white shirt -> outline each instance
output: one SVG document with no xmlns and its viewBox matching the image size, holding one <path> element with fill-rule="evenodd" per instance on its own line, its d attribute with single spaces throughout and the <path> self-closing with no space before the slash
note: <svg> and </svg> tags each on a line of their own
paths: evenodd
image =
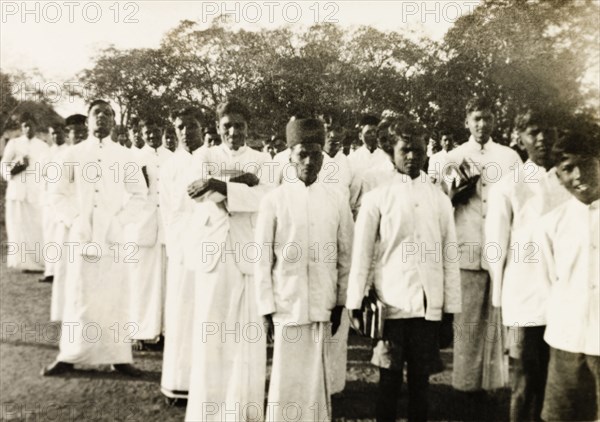
<svg viewBox="0 0 600 422">
<path fill-rule="evenodd" d="M 350 198 L 350 188 L 352 180 L 352 174 L 348 158 L 346 156 L 341 149 L 340 149 L 334 157 L 330 157 L 327 153 L 323 152 L 324 159 L 323 164 L 318 176 L 318 180 L 326 184 L 330 184 L 341 192 L 349 204 Z"/>
<path fill-rule="evenodd" d="M 263 165 L 270 158 L 269 154 L 257 151 L 247 146 L 242 146 L 236 152 L 230 149 L 224 143 L 204 150 L 194 159 L 193 170 L 194 179 L 218 178 L 227 182 L 227 198 L 220 194 L 206 195 L 196 201 L 192 227 L 189 231 L 196 239 L 201 239 L 205 249 L 209 244 L 217 250 L 202 254 L 202 258 L 197 260 L 198 270 L 210 273 L 221 259 L 222 253 L 233 248 L 240 258 L 234 261 L 238 269 L 245 274 L 252 275 L 254 271 L 253 264 L 246 256 L 244 248 L 254 240 L 254 228 L 256 224 L 256 214 L 261 200 L 270 188 L 268 183 L 269 173 Z M 251 173 L 259 177 L 259 184 L 252 187 L 242 183 L 228 182 L 227 173 L 233 171 Z M 193 250 L 193 246 L 187 249 Z"/>
<path fill-rule="evenodd" d="M 450 169 L 452 165 L 459 166 L 466 157 L 474 162 L 481 175 L 477 183 L 475 192 L 466 204 L 457 206 L 454 213 L 455 218 L 457 237 L 460 247 L 461 254 L 460 269 L 476 270 L 487 269 L 487 264 L 482 255 L 482 247 L 484 243 L 484 223 L 487 216 L 489 191 L 492 185 L 497 182 L 522 162 L 517 153 L 508 147 L 497 144 L 491 138 L 482 146 L 471 136 L 468 141 L 448 153 L 448 161 L 443 168 Z M 454 181 L 452 176 L 442 175 L 442 183 L 449 185 Z"/>
<path fill-rule="evenodd" d="M 540 255 L 540 263 L 546 271 L 546 278 L 550 286 L 547 314 L 547 326 L 544 339 L 552 347 L 569 352 L 596 356 L 600 356 L 600 294 L 599 285 L 600 281 L 599 224 L 600 218 L 599 199 L 587 206 L 573 198 L 544 217 L 539 235 Z"/>
<path fill-rule="evenodd" d="M 266 195 L 261 204 L 258 216 L 256 232 L 256 242 L 261 248 L 260 259 L 255 268 L 256 290 L 259 314 L 264 315 L 274 313 L 273 319 L 282 323 L 308 324 L 312 322 L 329 321 L 331 309 L 338 305 L 343 306 L 345 302 L 347 280 L 350 264 L 353 224 L 348 202 L 339 191 L 321 182 L 316 182 L 307 187 L 300 180 L 295 183 L 284 183 Z"/>
<path fill-rule="evenodd" d="M 377 148 L 371 153 L 365 145 L 362 146 L 353 151 L 349 154 L 348 159 L 352 176 L 352 180 L 350 190 L 351 206 L 354 213 L 356 210 L 356 204 L 360 189 L 364 172 L 374 169 L 384 169 L 394 167 L 389 157 L 382 149 Z"/>
<path fill-rule="evenodd" d="M 198 148 L 191 154 L 181 147 L 170 156 L 161 168 L 157 191 L 161 211 L 160 215 L 165 229 L 165 241 L 167 253 L 171 262 L 183 265 L 185 245 L 183 240 L 185 234 L 189 229 L 189 221 L 194 209 L 194 202 L 187 193 L 187 187 L 192 180 L 191 169 L 194 161 L 193 157 L 201 152 L 202 147 Z"/>
<path fill-rule="evenodd" d="M 413 180 L 398 172 L 390 182 L 371 191 L 365 195 L 356 222 L 352 263 L 348 287 L 347 309 L 359 309 L 364 296 L 377 240 L 379 241 L 381 275 L 374 278 L 377 297 L 388 307 L 386 318 L 390 319 L 424 317 L 429 320 L 441 320 L 442 311 L 453 313 L 461 311 L 460 281 L 455 230 L 450 200 L 440 189 L 431 183 L 422 171 L 420 176 Z M 425 297 L 427 301 L 427 310 L 424 304 Z"/>
<path fill-rule="evenodd" d="M 48 145 L 43 141 L 35 137 L 30 139 L 23 135 L 8 142 L 5 148 L 3 156 L 0 165 L 0 170 L 2 174 L 2 178 L 8 182 L 6 193 L 6 200 L 12 200 L 33 203 L 42 203 L 42 197 L 45 187 L 45 180 L 44 175 L 45 167 L 49 159 L 50 149 Z M 21 161 L 27 155 L 29 163 L 27 169 L 13 176 L 10 173 L 16 162 Z"/>
<path fill-rule="evenodd" d="M 441 177 L 443 173 L 443 165 L 447 162 L 447 158 L 448 152 L 443 149 L 430 156 L 428 166 L 428 175 L 435 184 L 440 183 Z"/>
<path fill-rule="evenodd" d="M 65 219 L 73 222 L 70 233 L 71 240 L 84 243 L 94 242 L 100 245 L 100 254 L 111 254 L 110 244 L 114 242 L 123 243 L 125 226 L 135 222 L 144 206 L 147 190 L 141 168 L 136 164 L 131 162 L 131 157 L 127 151 L 107 137 L 102 140 L 90 135 L 86 140 L 67 149 L 64 155 L 63 174 L 57 183 L 53 184 L 50 190 L 62 209 L 68 205 L 75 205 L 69 210 L 65 210 Z M 62 207 L 59 202 L 65 202 Z"/>
<path fill-rule="evenodd" d="M 538 262 L 537 252 L 538 247 L 534 240 L 534 232 L 543 216 L 572 197 L 560 183 L 554 169 L 548 171 L 528 160 L 524 165 L 519 165 L 516 170 L 507 175 L 490 189 L 488 213 L 485 226 L 486 244 L 486 257 L 492 282 L 493 296 L 493 306 L 502 307 L 503 324 L 507 326 L 545 325 L 546 304 L 549 291 Z"/>
<path fill-rule="evenodd" d="M 157 241 L 164 244 L 164 228 L 160 214 L 160 208 L 159 197 L 160 189 L 159 185 L 161 168 L 172 155 L 173 153 L 162 146 L 156 149 L 146 145 L 141 149 L 138 157 L 140 166 L 144 167 L 148 178 L 148 194 L 145 207 L 135 227 L 136 232 L 134 241 L 141 246 L 154 246 Z"/>
</svg>

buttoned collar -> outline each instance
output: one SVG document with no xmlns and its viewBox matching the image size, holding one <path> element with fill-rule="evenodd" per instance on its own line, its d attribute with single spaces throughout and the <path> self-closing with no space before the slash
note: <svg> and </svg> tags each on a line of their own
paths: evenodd
<svg viewBox="0 0 600 422">
<path fill-rule="evenodd" d="M 482 145 L 475 140 L 474 136 L 471 135 L 468 140 L 467 145 L 471 148 L 477 150 L 482 150 L 487 152 L 491 150 L 495 145 L 495 143 L 492 138 L 491 136 L 486 143 Z"/>
<path fill-rule="evenodd" d="M 224 152 L 230 157 L 236 157 L 241 155 L 246 152 L 247 148 L 248 148 L 246 144 L 240 147 L 237 151 L 235 151 L 231 149 L 223 142 L 216 148 L 221 148 L 223 152 Z"/>
</svg>

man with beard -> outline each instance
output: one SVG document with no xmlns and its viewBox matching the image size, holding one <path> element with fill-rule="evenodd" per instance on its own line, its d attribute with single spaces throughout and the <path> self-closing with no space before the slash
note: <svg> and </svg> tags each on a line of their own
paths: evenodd
<svg viewBox="0 0 600 422">
<path fill-rule="evenodd" d="M 32 114 L 24 113 L 19 118 L 22 132 L 21 136 L 8 142 L 5 149 L 0 165 L 2 173 L 2 178 L 8 182 L 6 193 L 6 226 L 9 249 L 7 253 L 7 267 L 28 272 L 41 272 L 45 269 L 42 255 L 43 237 L 42 211 L 45 182 L 43 170 L 49 158 L 49 147 L 45 142 L 35 136 L 36 120 Z"/>
<path fill-rule="evenodd" d="M 259 204 L 267 189 L 266 182 L 259 177 L 269 177 L 263 163 L 269 158 L 263 153 L 246 146 L 249 112 L 245 105 L 235 100 L 228 100 L 217 107 L 217 123 L 222 141 L 221 145 L 205 149 L 195 164 L 198 179 L 188 186 L 188 194 L 198 202 L 193 220 L 187 230 L 191 238 L 185 245 L 195 254 L 197 287 L 194 320 L 194 340 L 190 392 L 185 420 L 222 421 L 227 417 L 237 421 L 255 420 L 263 415 L 264 387 L 266 372 L 266 342 L 254 294 L 254 264 L 257 251 L 254 242 L 254 228 Z M 196 243 L 200 242 L 200 249 L 194 250 Z"/>
<path fill-rule="evenodd" d="M 192 357 L 193 331 L 195 292 L 195 274 L 194 270 L 199 246 L 187 251 L 183 240 L 189 230 L 189 224 L 194 208 L 194 202 L 187 194 L 187 185 L 193 180 L 191 169 L 196 158 L 202 150 L 202 130 L 197 117 L 198 113 L 194 108 L 178 109 L 173 116 L 173 123 L 179 146 L 166 162 L 161 170 L 158 190 L 160 213 L 163 223 L 168 264 L 165 300 L 165 318 L 164 322 L 165 340 L 161 381 L 161 391 L 166 397 L 167 403 L 171 405 L 181 404 L 188 396 Z"/>
<path fill-rule="evenodd" d="M 69 181 L 69 190 L 63 197 L 55 195 L 52 184 L 49 188 L 49 208 L 54 215 L 57 222 L 56 237 L 56 243 L 61 247 L 61 252 L 60 259 L 54 264 L 54 275 L 51 300 L 50 317 L 51 321 L 61 322 L 63 318 L 65 299 L 66 294 L 65 290 L 66 286 L 67 272 L 69 265 L 69 255 L 65 242 L 68 242 L 70 228 L 73 222 L 73 217 L 70 210 L 75 206 L 72 202 L 75 196 L 71 179 Z M 64 166 L 66 153 L 71 146 L 76 145 L 83 141 L 87 136 L 86 116 L 81 114 L 75 114 L 66 118 L 65 123 L 68 144 L 69 148 L 65 149 L 58 154 L 55 159 L 55 164 L 62 169 Z M 57 181 L 48 176 L 53 184 Z M 61 173 L 59 177 L 68 177 L 62 175 Z"/>
<path fill-rule="evenodd" d="M 95 100 L 90 105 L 88 112 L 89 136 L 87 140 L 68 149 L 65 155 L 62 176 L 54 186 L 57 201 L 66 201 L 72 203 L 69 219 L 73 221 L 70 232 L 70 241 L 75 243 L 72 262 L 67 273 L 65 305 L 59 355 L 55 362 L 41 370 L 44 376 L 57 375 L 73 369 L 75 364 L 94 365 L 112 364 L 115 370 L 131 376 L 139 376 L 140 371 L 132 366 L 132 350 L 129 338 L 131 328 L 127 323 L 129 315 L 129 301 L 124 260 L 135 256 L 135 248 L 123 247 L 123 233 L 127 224 L 134 222 L 144 204 L 147 191 L 142 174 L 137 168 L 131 168 L 128 152 L 109 138 L 114 122 L 114 110 L 105 100 Z"/>
<path fill-rule="evenodd" d="M 330 379 L 333 366 L 329 364 L 329 359 L 341 359 L 339 355 L 328 350 L 340 325 L 346 296 L 346 285 L 350 262 L 353 225 L 348 199 L 336 186 L 317 179 L 324 159 L 323 149 L 325 134 L 323 125 L 318 119 L 300 119 L 288 122 L 286 139 L 291 151 L 290 161 L 296 170 L 297 180 L 293 183 L 285 183 L 266 195 L 261 204 L 257 222 L 256 243 L 261 246 L 260 260 L 256 267 L 256 299 L 260 313 L 274 334 L 274 351 L 266 421 L 286 420 L 286 411 L 292 406 L 299 411 L 297 421 L 315 421 L 332 420 L 330 397 L 333 392 Z M 297 245 L 301 253 L 296 260 L 289 255 L 288 245 Z"/>
</svg>

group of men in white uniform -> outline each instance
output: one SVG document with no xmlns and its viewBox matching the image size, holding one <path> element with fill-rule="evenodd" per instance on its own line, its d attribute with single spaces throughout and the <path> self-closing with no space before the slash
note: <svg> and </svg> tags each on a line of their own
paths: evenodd
<svg viewBox="0 0 600 422">
<path fill-rule="evenodd" d="M 217 107 L 217 127 L 223 143 L 217 146 L 202 145 L 202 128 L 194 109 L 177 110 L 172 116 L 179 147 L 173 154 L 161 146 L 159 125 L 149 120 L 140 125 L 145 145 L 134 153 L 109 139 L 115 113 L 106 101 L 93 101 L 87 113 L 88 138 L 54 157 L 62 176 L 42 187 L 47 193 L 27 191 L 32 177 L 16 177 L 33 163 L 49 162 L 47 145 L 36 142 L 23 119 L 24 138 L 10 142 L 2 162 L 8 166 L 7 221 L 9 241 L 38 242 L 24 221 L 43 220 L 31 203 L 45 196 L 73 249 L 64 281 L 60 352 L 55 362 L 43 369 L 43 375 L 58 375 L 76 366 L 110 364 L 125 375 L 141 375 L 132 364 L 131 340 L 150 341 L 165 333 L 161 392 L 171 400 L 187 399 L 186 421 L 329 420 L 332 416 L 330 396 L 345 389 L 348 325 L 363 331 L 362 301 L 371 288 L 383 306 L 384 325 L 371 362 L 380 368 L 377 420 L 395 420 L 405 364 L 408 372 L 409 420 L 426 420 L 428 380 L 437 354 L 441 314 L 455 314 L 453 387 L 474 394 L 506 385 L 507 369 L 503 356 L 503 330 L 497 330 L 489 342 L 489 327 L 512 326 L 512 420 L 539 419 L 543 406 L 545 419 L 597 415 L 598 407 L 580 402 L 572 392 L 599 400 L 598 299 L 584 299 L 597 286 L 598 168 L 597 148 L 588 135 L 572 131 L 555 149 L 549 122 L 533 112 L 522 114 L 516 128 L 531 159 L 523 165 L 515 152 L 490 140 L 495 118 L 491 104 L 479 98 L 468 103 L 465 124 L 472 138 L 451 152 L 434 176 L 424 173 L 427 133 L 410 119 L 380 123 L 374 116 L 361 120 L 361 146 L 348 157 L 341 152 L 341 127 L 310 118 L 292 118 L 286 128 L 287 149 L 272 158 L 245 145 L 250 115 L 244 104 L 230 99 Z M 539 240 L 542 256 L 534 264 L 508 251 Z M 580 327 L 566 337 L 559 313 L 567 308 L 581 317 L 569 320 Z M 267 398 L 264 390 L 267 368 L 266 343 L 274 341 L 273 359 Z M 566 237 L 579 254 L 556 255 Z M 574 236 L 578 224 L 587 224 L 585 240 Z M 499 246 L 499 257 L 490 260 L 489 243 Z M 40 269 L 33 264 L 19 262 L 21 269 Z M 579 381 L 568 374 L 570 369 L 584 375 Z M 536 223 L 547 213 L 552 225 Z M 567 294 L 571 301 L 560 303 L 559 294 Z M 527 175 L 528 165 L 537 170 Z"/>
</svg>

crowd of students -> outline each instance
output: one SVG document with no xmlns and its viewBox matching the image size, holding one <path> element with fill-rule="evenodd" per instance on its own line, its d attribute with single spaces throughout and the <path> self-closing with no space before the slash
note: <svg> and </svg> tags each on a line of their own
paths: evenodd
<svg viewBox="0 0 600 422">
<path fill-rule="evenodd" d="M 169 129 L 150 119 L 132 120 L 127 128 L 115 127 L 113 107 L 102 99 L 91 102 L 87 116 L 73 115 L 66 119 L 66 141 L 61 128 L 51 128 L 52 147 L 35 137 L 35 116 L 21 115 L 22 136 L 8 142 L 2 160 L 2 176 L 7 180 L 6 213 L 8 267 L 29 271 L 45 271 L 42 281 L 53 281 L 51 319 L 62 323 L 60 350 L 55 362 L 43 368 L 42 375 L 61 375 L 79 365 L 113 365 L 115 370 L 134 377 L 142 373 L 133 364 L 132 350 L 164 343 L 161 390 L 171 404 L 187 403 L 186 421 L 327 421 L 332 419 L 331 396 L 345 389 L 348 332 L 350 327 L 376 338 L 371 363 L 379 368 L 377 421 L 395 421 L 402 384 L 407 375 L 409 421 L 427 421 L 429 377 L 439 363 L 440 329 L 453 313 L 454 339 L 452 385 L 470 400 L 483 399 L 484 392 L 511 385 L 510 420 L 600 420 L 600 350 L 599 233 L 600 163 L 598 127 L 564 127 L 541 108 L 526 108 L 515 119 L 519 147 L 528 155 L 524 164 L 516 151 L 491 139 L 495 121 L 493 104 L 483 97 L 468 102 L 464 121 L 471 137 L 455 148 L 449 134 L 442 133 L 439 152 L 427 150 L 431 135 L 413 118 L 364 116 L 359 123 L 361 145 L 347 155 L 343 149 L 344 129 L 335 119 L 295 116 L 287 123 L 285 141 L 273 137 L 259 152 L 246 145 L 250 115 L 245 105 L 231 98 L 216 109 L 216 128 L 202 128 L 196 109 L 174 110 Z M 381 313 L 376 335 L 365 324 L 365 297 L 374 298 Z M 272 367 L 267 392 L 267 344 L 273 342 Z"/>
</svg>

